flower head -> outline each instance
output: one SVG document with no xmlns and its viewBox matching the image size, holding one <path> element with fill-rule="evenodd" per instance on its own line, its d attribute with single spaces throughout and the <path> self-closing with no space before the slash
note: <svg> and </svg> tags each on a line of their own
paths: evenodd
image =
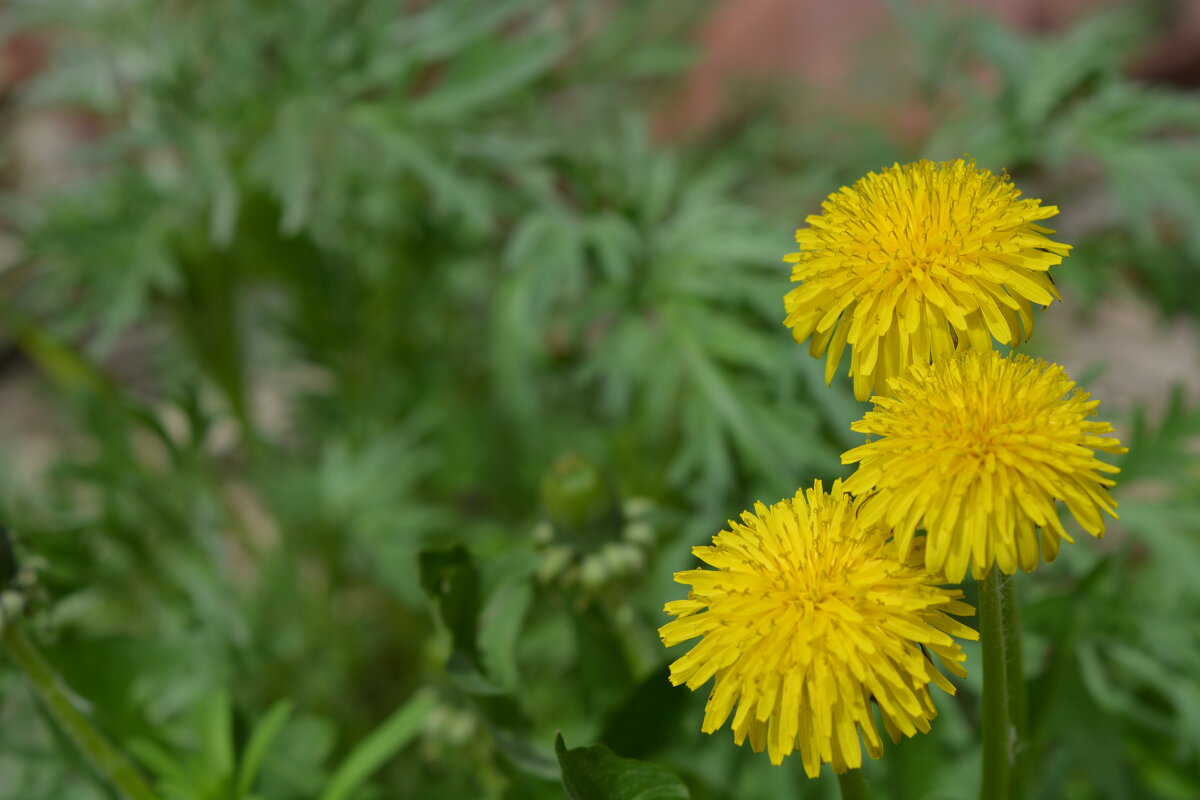
<svg viewBox="0 0 1200 800">
<path fill-rule="evenodd" d="M 1047 305 L 1058 296 L 1047 270 L 1060 263 L 1071 247 L 1046 238 L 1053 231 L 1035 223 L 1059 212 L 1035 199 L 1020 199 L 1021 192 L 1007 178 L 961 160 L 937 163 L 924 160 L 871 173 L 828 197 L 821 214 L 807 217 L 809 227 L 796 231 L 800 251 L 784 257 L 794 265 L 791 279 L 802 284 L 785 295 L 786 324 L 799 343 L 811 337 L 810 352 L 816 358 L 827 352 L 826 381 L 831 381 L 848 343 L 852 349 L 850 368 L 855 394 L 861 400 L 885 391 L 890 377 L 902 374 L 909 364 L 930 362 L 966 348 L 991 349 L 992 340 L 1015 345 L 1032 335 L 1032 304 Z"/>
<path fill-rule="evenodd" d="M 671 665 L 670 680 L 694 690 L 715 677 L 701 729 L 710 734 L 722 726 L 735 707 L 732 728 L 738 745 L 748 738 L 756 753 L 766 748 L 774 764 L 798 748 L 809 777 L 816 777 L 822 763 L 831 763 L 838 773 L 862 765 L 860 733 L 872 758 L 883 752 L 871 702 L 877 703 L 892 740 L 926 731 L 936 712 L 927 685 L 934 683 L 953 695 L 954 687 L 933 663 L 931 653 L 951 672 L 963 676 L 964 653 L 950 635 L 974 639 L 977 633 L 948 616 L 974 614 L 957 590 L 938 587 L 923 569 L 919 548 L 900 560 L 888 530 L 861 524 L 854 514 L 853 500 L 836 481 L 828 495 L 818 480 L 814 488 L 767 508 L 761 503 L 693 553 L 715 569 L 697 569 L 676 573 L 675 581 L 693 586 L 687 599 L 669 602 L 664 609 L 676 618 L 658 631 L 667 647 L 700 636 L 701 641 Z"/>
<path fill-rule="evenodd" d="M 1041 528 L 1041 552 L 1047 563 L 1056 557 L 1061 539 L 1073 541 L 1059 520 L 1055 500 L 1062 500 L 1082 527 L 1094 537 L 1104 535 L 1103 511 L 1116 519 L 1116 503 L 1107 491 L 1116 482 L 1103 475 L 1120 471 L 1097 458 L 1094 452 L 1124 453 L 1109 423 L 1089 420 L 1099 403 L 1073 384 L 1060 366 L 1020 355 L 1006 358 L 993 351 L 969 351 L 943 363 L 914 366 L 906 376 L 892 381 L 892 397 L 874 397 L 874 410 L 850 427 L 855 431 L 880 438 L 844 453 L 842 463 L 860 463 L 845 488 L 860 497 L 860 515 L 866 523 L 882 523 L 893 529 L 901 554 L 910 552 L 916 528 L 924 528 L 926 568 L 952 582 L 961 581 L 970 560 L 976 578 L 984 577 L 995 562 L 1004 573 L 1036 569 L 1039 549 L 1036 528 Z"/>
</svg>

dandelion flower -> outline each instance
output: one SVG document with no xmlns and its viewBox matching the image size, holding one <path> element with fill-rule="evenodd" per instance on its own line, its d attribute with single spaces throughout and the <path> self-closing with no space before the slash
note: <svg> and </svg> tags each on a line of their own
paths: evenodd
<svg viewBox="0 0 1200 800">
<path fill-rule="evenodd" d="M 786 321 L 798 343 L 811 337 L 810 352 L 815 358 L 827 353 L 825 380 L 831 382 L 847 345 L 851 347 L 850 375 L 859 401 L 885 391 L 890 377 L 902 374 L 909 364 L 941 359 L 965 348 L 991 349 L 992 339 L 1015 346 L 1033 333 L 1032 304 L 1045 306 L 1059 297 L 1047 270 L 1061 262 L 1071 248 L 1046 237 L 1055 231 L 1035 223 L 1058 214 L 1057 206 L 1042 206 L 1037 199 L 1020 199 L 1021 192 L 1008 179 L 961 159 L 938 163 L 924 160 L 875 172 L 829 196 L 822 205 L 823 213 L 805 218 L 809 227 L 796 231 L 799 250 L 783 259 L 794 264 L 791 280 L 801 284 L 785 295 Z"/>
<path fill-rule="evenodd" d="M 845 489 L 861 497 L 860 517 L 868 524 L 882 523 L 894 530 L 901 555 L 910 552 L 918 527 L 926 532 L 924 547 L 927 568 L 951 582 L 961 581 L 970 560 L 975 578 L 983 578 L 995 562 L 1004 573 L 1037 568 L 1040 530 L 1041 553 L 1046 563 L 1056 558 L 1061 540 L 1073 541 L 1058 518 L 1056 500 L 1062 500 L 1080 525 L 1094 537 L 1104 535 L 1103 511 L 1116 519 L 1116 503 L 1107 490 L 1116 483 L 1105 475 L 1119 469 L 1096 458 L 1096 452 L 1125 453 L 1108 422 L 1089 421 L 1099 403 L 1074 385 L 1060 366 L 1023 356 L 1003 357 L 994 351 L 969 351 L 944 363 L 914 366 L 906 377 L 893 380 L 891 397 L 874 397 L 874 409 L 850 427 L 855 431 L 880 438 L 842 454 L 843 463 L 860 463 Z"/>
<path fill-rule="evenodd" d="M 822 763 L 831 763 L 838 774 L 862 765 L 860 734 L 870 756 L 878 758 L 883 749 L 871 703 L 877 704 L 891 739 L 926 731 L 936 712 L 927 686 L 932 682 L 953 695 L 955 688 L 931 661 L 934 654 L 949 671 L 962 677 L 964 654 L 951 636 L 976 639 L 976 632 L 948 616 L 974 614 L 957 590 L 938 587 L 924 570 L 918 546 L 906 560 L 899 560 L 889 531 L 861 524 L 854 514 L 853 500 L 836 481 L 828 495 L 818 480 L 814 488 L 767 508 L 761 503 L 693 553 L 713 568 L 677 572 L 675 581 L 692 586 L 687 599 L 667 603 L 665 611 L 678 618 L 659 629 L 667 647 L 701 636 L 701 641 L 671 665 L 670 680 L 694 690 L 715 678 L 701 729 L 708 734 L 720 728 L 732 712 L 735 742 L 748 740 L 756 753 L 766 749 L 774 765 L 798 748 L 807 774 L 815 778 Z"/>
</svg>

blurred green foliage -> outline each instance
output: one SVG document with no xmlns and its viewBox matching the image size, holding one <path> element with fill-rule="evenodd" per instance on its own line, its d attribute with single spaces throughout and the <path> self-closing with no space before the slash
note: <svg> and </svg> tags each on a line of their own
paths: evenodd
<svg viewBox="0 0 1200 800">
<path fill-rule="evenodd" d="M 1066 292 L 1091 300 L 1136 287 L 1167 313 L 1200 314 L 1200 97 L 1125 79 L 1122 59 L 1161 23 L 1145 11 L 1098 14 L 1061 38 L 1019 35 L 988 21 L 893 4 L 917 57 L 913 81 L 937 123 L 919 153 L 844 119 L 789 129 L 777 99 L 762 101 L 725 130 L 678 145 L 652 144 L 641 114 L 689 61 L 693 4 L 442 0 L 399 7 L 384 0 L 183 2 L 46 0 L 13 4 L 6 26 L 53 31 L 53 61 L 21 97 L 22 108 L 63 107 L 86 113 L 101 131 L 79 154 L 79 177 L 56 194 L 2 198 L 22 243 L 21 261 L 0 275 L 5 333 L 39 371 L 62 437 L 47 474 L 30 478 L 11 462 L 1 474 L 0 515 L 17 533 L 23 558 L 37 562 L 52 603 L 34 619 L 49 656 L 113 738 L 128 748 L 165 798 L 557 798 L 597 796 L 624 762 L 611 754 L 665 764 L 696 798 L 834 797 L 836 786 L 699 732 L 704 696 L 670 688 L 657 629 L 689 552 L 741 509 L 840 473 L 839 456 L 861 411 L 841 378 L 831 387 L 781 326 L 791 229 L 828 191 L 887 160 L 972 154 L 1063 209 L 1064 237 L 1079 248 L 1059 273 Z M 1179 395 L 1164 416 L 1138 415 L 1122 482 L 1122 525 L 1109 541 L 1068 547 L 1059 564 L 1024 579 L 1039 795 L 1047 799 L 1200 797 L 1200 478 L 1189 443 L 1200 433 L 1200 411 Z M 0 798 L 109 798 L 7 668 L 0 675 Z M 928 736 L 904 742 L 867 770 L 878 798 L 963 798 L 976 775 L 977 670 Z M 640 764 L 637 777 L 680 797 L 671 774 Z"/>
</svg>

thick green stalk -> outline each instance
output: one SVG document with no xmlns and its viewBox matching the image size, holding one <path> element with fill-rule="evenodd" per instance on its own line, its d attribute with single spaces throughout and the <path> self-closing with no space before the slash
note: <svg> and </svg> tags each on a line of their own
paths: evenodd
<svg viewBox="0 0 1200 800">
<path fill-rule="evenodd" d="M 1012 791 L 1013 751 L 1011 746 L 1014 731 L 1010 719 L 1008 664 L 1005 643 L 1004 607 L 1000 572 L 994 566 L 988 576 L 979 583 L 979 612 L 983 667 L 982 744 L 983 756 L 980 797 L 984 800 L 1009 800 Z"/>
<path fill-rule="evenodd" d="M 1029 775 L 1031 771 L 1028 732 L 1028 706 L 1026 685 L 1024 678 L 1019 606 L 1016 593 L 1014 576 L 1002 576 L 1001 581 L 1002 622 L 1003 626 L 1006 663 L 1006 678 L 1010 723 L 1013 734 L 1011 744 L 1014 763 L 1011 787 L 1015 798 L 1026 798 Z"/>
<path fill-rule="evenodd" d="M 869 794 L 864 776 L 861 769 L 850 769 L 838 776 L 842 800 L 869 800 Z"/>
<path fill-rule="evenodd" d="M 97 774 L 120 793 L 125 800 L 157 800 L 157 796 L 144 781 L 131 764 L 72 702 L 67 689 L 17 623 L 3 627 L 3 645 L 32 686 L 42 703 L 64 732 L 82 752 Z"/>
</svg>

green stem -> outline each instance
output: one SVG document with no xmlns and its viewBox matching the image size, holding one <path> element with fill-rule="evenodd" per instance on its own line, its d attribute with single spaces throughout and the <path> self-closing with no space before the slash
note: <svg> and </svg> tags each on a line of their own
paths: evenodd
<svg viewBox="0 0 1200 800">
<path fill-rule="evenodd" d="M 845 773 L 839 774 L 838 778 L 842 800 L 869 800 L 869 794 L 864 776 L 861 769 L 849 769 Z"/>
<path fill-rule="evenodd" d="M 1005 640 L 1003 599 L 999 569 L 994 566 L 988 576 L 979 583 L 979 612 L 983 665 L 982 742 L 983 757 L 980 796 L 983 800 L 1009 800 L 1012 786 L 1012 762 L 1009 686 Z"/>
<path fill-rule="evenodd" d="M 125 800 L 158 800 L 156 795 L 143 780 L 123 754 L 114 747 L 71 700 L 68 689 L 17 624 L 9 624 L 3 628 L 3 643 L 13 660 L 23 673 L 50 714 L 83 754 L 98 775 L 116 789 Z"/>
<path fill-rule="evenodd" d="M 1019 606 L 1015 587 L 1016 583 L 1013 576 L 1002 576 L 1001 583 L 1003 616 L 1002 620 L 1004 636 L 1009 715 L 1013 733 L 1012 745 L 1014 764 L 1012 783 L 1012 790 L 1017 798 L 1025 798 L 1025 790 L 1030 772 L 1028 741 L 1028 706 L 1026 684 L 1024 678 Z"/>
</svg>

